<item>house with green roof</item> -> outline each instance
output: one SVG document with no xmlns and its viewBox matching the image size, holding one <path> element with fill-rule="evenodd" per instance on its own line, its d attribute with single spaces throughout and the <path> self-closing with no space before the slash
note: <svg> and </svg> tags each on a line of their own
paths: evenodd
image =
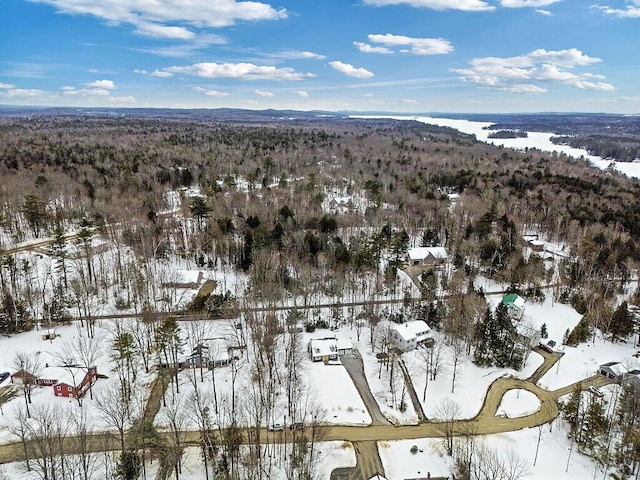
<svg viewBox="0 0 640 480">
<path fill-rule="evenodd" d="M 525 307 L 525 300 L 517 294 L 513 293 L 511 294 L 503 295 L 502 303 L 507 309 L 508 314 L 515 319 L 520 319 L 524 313 Z"/>
</svg>

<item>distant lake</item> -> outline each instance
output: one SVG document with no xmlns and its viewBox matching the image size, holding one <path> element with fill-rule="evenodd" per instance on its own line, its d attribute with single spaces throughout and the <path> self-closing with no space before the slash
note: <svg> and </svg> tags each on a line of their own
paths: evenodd
<svg viewBox="0 0 640 480">
<path fill-rule="evenodd" d="M 534 148 L 542 151 L 563 153 L 574 158 L 583 157 L 596 167 L 605 170 L 613 161 L 589 154 L 586 150 L 564 145 L 556 145 L 550 140 L 554 133 L 536 132 L 527 131 L 529 137 L 523 138 L 488 138 L 489 134 L 498 130 L 483 129 L 493 123 L 455 119 L 415 116 L 354 116 L 354 118 L 387 118 L 399 120 L 412 120 L 434 125 L 453 128 L 467 134 L 473 134 L 480 141 L 517 150 L 525 150 L 525 148 Z M 615 162 L 616 170 L 630 177 L 640 178 L 640 164 L 624 162 Z"/>
</svg>

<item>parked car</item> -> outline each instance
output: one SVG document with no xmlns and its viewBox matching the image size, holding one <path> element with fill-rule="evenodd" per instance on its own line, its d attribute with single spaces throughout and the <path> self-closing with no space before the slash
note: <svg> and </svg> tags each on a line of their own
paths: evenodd
<svg viewBox="0 0 640 480">
<path fill-rule="evenodd" d="M 0 373 L 0 383 L 4 382 L 10 375 L 10 372 L 2 372 L 4 373 Z"/>
<path fill-rule="evenodd" d="M 553 340 L 548 340 L 545 344 L 542 340 L 539 344 L 539 347 L 545 351 L 549 353 L 554 353 L 554 349 L 557 343 Z"/>
<path fill-rule="evenodd" d="M 596 387 L 592 386 L 591 385 L 588 389 L 592 394 L 598 397 L 603 397 L 603 393 Z"/>
<path fill-rule="evenodd" d="M 269 424 L 268 429 L 269 431 L 278 432 L 282 431 L 284 430 L 284 426 L 280 423 L 274 423 L 270 425 Z"/>
<path fill-rule="evenodd" d="M 304 430 L 304 423 L 300 422 L 296 422 L 291 424 L 290 423 L 289 428 L 292 430 L 296 431 L 300 430 Z"/>
</svg>

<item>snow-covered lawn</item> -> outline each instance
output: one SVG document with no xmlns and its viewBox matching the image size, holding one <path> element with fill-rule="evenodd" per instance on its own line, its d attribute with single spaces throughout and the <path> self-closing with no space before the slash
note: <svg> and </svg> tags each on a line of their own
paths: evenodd
<svg viewBox="0 0 640 480">
<path fill-rule="evenodd" d="M 491 449 L 499 452 L 503 459 L 507 457 L 509 451 L 514 451 L 524 464 L 526 469 L 526 478 L 530 480 L 581 480 L 593 477 L 596 466 L 589 457 L 580 454 L 574 446 L 569 459 L 570 442 L 560 421 L 555 421 L 550 432 L 550 425 L 501 434 L 490 435 L 474 440 L 478 447 Z M 451 475 L 452 459 L 445 455 L 441 439 L 419 439 L 415 440 L 389 441 L 378 442 L 379 452 L 387 479 L 424 478 L 429 472 L 432 477 L 439 476 L 447 477 Z M 540 435 L 540 442 L 536 465 L 533 465 L 536 455 L 536 446 Z M 410 453 L 413 445 L 418 447 L 416 454 Z M 603 478 L 603 470 L 598 470 L 597 478 Z"/>
<path fill-rule="evenodd" d="M 455 387 L 452 392 L 453 375 L 452 356 L 449 348 L 445 346 L 440 370 L 435 380 L 429 380 L 427 387 L 426 401 L 422 401 L 425 385 L 425 362 L 421 356 L 421 352 L 417 350 L 403 354 L 408 369 L 412 377 L 414 386 L 427 418 L 437 418 L 440 404 L 447 399 L 455 401 L 459 407 L 459 418 L 472 418 L 478 413 L 483 403 L 486 392 L 489 387 L 497 378 L 507 375 L 512 375 L 519 378 L 528 378 L 543 361 L 542 357 L 534 352 L 530 355 L 521 372 L 510 369 L 490 368 L 481 368 L 474 364 L 471 358 L 464 356 L 460 358 L 456 371 Z"/>
<path fill-rule="evenodd" d="M 451 458 L 445 455 L 442 445 L 442 441 L 437 439 L 417 439 L 415 440 L 385 441 L 378 442 L 378 450 L 385 472 L 386 479 L 426 478 L 429 473 L 433 477 L 450 477 Z M 411 453 L 411 448 L 415 445 L 418 449 L 416 453 Z"/>
<path fill-rule="evenodd" d="M 342 365 L 326 365 L 321 362 L 309 362 L 305 367 L 305 372 L 316 395 L 315 400 L 322 408 L 324 412 L 324 422 L 332 424 L 359 425 L 369 425 L 372 420 L 348 373 Z"/>
<path fill-rule="evenodd" d="M 499 406 L 497 411 L 497 415 L 503 415 L 509 418 L 525 416 L 535 413 L 540 407 L 540 401 L 536 395 L 528 391 L 520 389 L 512 390 L 505 393 Z"/>
</svg>

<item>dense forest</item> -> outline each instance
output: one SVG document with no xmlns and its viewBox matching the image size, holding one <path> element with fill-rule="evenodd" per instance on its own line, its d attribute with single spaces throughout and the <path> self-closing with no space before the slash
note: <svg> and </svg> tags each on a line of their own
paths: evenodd
<svg viewBox="0 0 640 480">
<path fill-rule="evenodd" d="M 551 292 L 557 302 L 569 303 L 584 316 L 575 331 L 566 333 L 565 344 L 584 342 L 596 327 L 615 340 L 639 332 L 633 316 L 617 302 L 623 291 L 634 304 L 638 293 L 625 291 L 629 280 L 637 277 L 640 254 L 640 182 L 593 168 L 584 161 L 538 151 L 517 152 L 477 142 L 473 136 L 413 121 L 369 120 L 307 115 L 281 120 L 273 113 L 259 115 L 187 113 L 173 117 L 165 111 L 141 116 L 77 115 L 33 112 L 0 116 L 0 290 L 0 334 L 11 334 L 33 328 L 35 323 L 59 324 L 77 318 L 89 334 L 100 305 L 112 302 L 123 311 L 140 314 L 144 320 L 115 335 L 114 358 L 121 363 L 122 391 L 127 391 L 135 356 L 149 370 L 151 350 L 167 365 L 177 362 L 179 325 L 170 317 L 154 323 L 156 313 L 175 312 L 175 291 L 160 287 L 173 281 L 165 265 L 181 261 L 250 278 L 246 289 L 219 288 L 193 298 L 183 309 L 218 318 L 243 309 L 259 371 L 256 398 L 266 391 L 272 404 L 282 381 L 275 366 L 284 331 L 301 320 L 293 309 L 280 326 L 277 315 L 251 313 L 255 305 L 277 308 L 293 297 L 306 307 L 321 298 L 370 300 L 383 291 L 400 299 L 409 294 L 398 287 L 397 274 L 409 246 L 444 246 L 449 253 L 452 268 L 424 271 L 417 279 L 422 297 L 400 313 L 386 314 L 390 321 L 403 321 L 402 313 L 423 319 L 481 366 L 517 367 L 523 363 L 515 329 L 504 309 L 488 310 L 481 291 L 473 286 L 478 274 L 509 285 L 509 290 L 536 302 Z M 45 254 L 56 260 L 42 285 L 30 263 L 17 255 L 20 243 L 49 239 Z M 524 254 L 523 233 L 543 237 L 563 247 L 559 261 L 546 262 L 542 256 Z M 373 329 L 383 312 L 363 312 L 369 323 L 372 347 L 388 355 L 390 337 Z M 288 368 L 295 373 L 299 346 L 286 345 Z M 307 329 L 327 327 L 310 314 L 303 320 Z M 619 460 L 636 470 L 636 457 L 630 454 Z M 262 411 L 248 425 L 260 429 Z M 99 242 L 111 246 L 107 260 Z M 229 439 L 229 452 L 240 441 Z M 203 334 L 189 333 L 190 339 L 204 338 Z M 383 256 L 387 261 L 384 271 L 379 271 Z M 143 348 L 132 347 L 139 338 Z M 620 448 L 633 448 L 631 440 Z"/>
</svg>

